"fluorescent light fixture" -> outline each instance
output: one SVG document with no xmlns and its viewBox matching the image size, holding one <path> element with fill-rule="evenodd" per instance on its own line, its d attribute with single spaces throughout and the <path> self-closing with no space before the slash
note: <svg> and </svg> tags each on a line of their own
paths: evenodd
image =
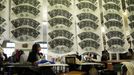
<svg viewBox="0 0 134 75">
<path fill-rule="evenodd" d="M 102 33 L 105 33 L 105 27 L 102 26 L 101 29 Z"/>
<path fill-rule="evenodd" d="M 41 48 L 47 48 L 47 44 L 45 43 L 46 44 L 40 43 Z"/>
<path fill-rule="evenodd" d="M 15 47 L 15 43 L 6 43 L 6 47 Z"/>
<path fill-rule="evenodd" d="M 123 14 L 124 16 L 128 16 L 126 15 L 128 14 L 126 10 Z"/>
<path fill-rule="evenodd" d="M 47 25 L 49 23 L 45 22 L 42 22 L 43 25 Z"/>
</svg>

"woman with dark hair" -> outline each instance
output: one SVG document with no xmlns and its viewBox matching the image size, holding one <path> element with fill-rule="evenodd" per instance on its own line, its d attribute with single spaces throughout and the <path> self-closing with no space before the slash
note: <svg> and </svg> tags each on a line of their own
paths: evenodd
<svg viewBox="0 0 134 75">
<path fill-rule="evenodd" d="M 34 43 L 36 44 L 33 44 L 31 52 L 29 54 L 27 61 L 33 64 L 34 65 L 36 65 L 37 61 L 39 61 L 41 58 L 42 54 L 39 53 L 41 49 L 40 45 L 38 43 Z M 41 75 L 39 72 L 39 68 L 31 68 L 26 70 L 29 72 L 26 72 L 26 75 L 30 75 L 28 74 L 35 75 Z"/>
<path fill-rule="evenodd" d="M 36 63 L 37 65 L 40 59 L 41 61 L 41 59 L 43 55 L 42 53 L 39 53 L 41 49 L 40 45 L 36 43 L 32 46 L 32 51 L 29 53 L 28 60 L 26 61 L 30 62 L 35 65 Z M 51 68 L 44 68 L 46 69 L 42 68 L 39 68 L 35 70 L 36 69 L 32 68 L 34 69 L 32 73 L 32 75 L 34 74 L 37 75 L 55 75 L 55 74 Z"/>
<path fill-rule="evenodd" d="M 43 55 L 42 53 L 39 53 L 41 49 L 40 44 L 36 43 L 32 46 L 32 49 L 30 53 L 29 52 L 28 60 L 26 61 L 33 63 L 31 64 L 35 64 L 38 60 L 39 61 Z"/>
</svg>

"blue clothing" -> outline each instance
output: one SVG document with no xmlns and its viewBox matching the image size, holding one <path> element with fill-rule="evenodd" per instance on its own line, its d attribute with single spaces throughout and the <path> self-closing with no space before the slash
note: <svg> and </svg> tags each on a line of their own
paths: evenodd
<svg viewBox="0 0 134 75">
<path fill-rule="evenodd" d="M 37 63 L 37 64 L 41 64 L 46 63 L 55 64 L 55 62 L 50 61 L 46 60 L 42 60 L 38 62 Z"/>
<path fill-rule="evenodd" d="M 26 61 L 33 63 L 39 60 L 37 56 L 40 56 L 41 59 L 42 54 L 41 53 L 31 52 L 30 51 L 28 58 L 28 60 Z"/>
</svg>

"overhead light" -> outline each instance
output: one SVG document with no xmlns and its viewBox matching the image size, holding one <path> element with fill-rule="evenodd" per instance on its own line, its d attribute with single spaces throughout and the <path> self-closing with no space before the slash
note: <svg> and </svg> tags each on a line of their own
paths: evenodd
<svg viewBox="0 0 134 75">
<path fill-rule="evenodd" d="M 127 16 L 127 11 L 126 11 L 122 14 L 125 16 Z"/>
<path fill-rule="evenodd" d="M 42 22 L 43 25 L 47 25 L 49 23 L 45 22 Z"/>
<path fill-rule="evenodd" d="M 41 48 L 47 48 L 47 43 L 40 43 Z"/>
<path fill-rule="evenodd" d="M 10 43 L 9 41 L 6 45 L 6 47 L 11 47 L 11 48 L 15 47 L 15 43 Z"/>
<path fill-rule="evenodd" d="M 102 33 L 105 33 L 105 27 L 103 25 L 101 28 Z"/>
</svg>

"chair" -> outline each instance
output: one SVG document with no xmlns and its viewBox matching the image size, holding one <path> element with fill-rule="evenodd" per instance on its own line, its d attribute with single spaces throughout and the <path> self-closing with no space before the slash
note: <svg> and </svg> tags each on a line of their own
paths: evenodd
<svg viewBox="0 0 134 75">
<path fill-rule="evenodd" d="M 65 60 L 66 64 L 76 64 L 76 57 L 65 57 Z"/>
</svg>

